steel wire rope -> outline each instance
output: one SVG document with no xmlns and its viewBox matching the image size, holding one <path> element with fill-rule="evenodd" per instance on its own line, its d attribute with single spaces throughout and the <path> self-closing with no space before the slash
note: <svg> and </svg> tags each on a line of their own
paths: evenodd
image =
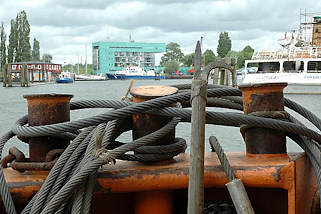
<svg viewBox="0 0 321 214">
<path fill-rule="evenodd" d="M 105 164 L 105 160 L 98 158 L 92 158 L 92 160 L 87 162 L 75 175 L 70 178 L 67 182 L 52 199 L 42 211 L 42 214 L 54 213 L 58 208 L 60 204 L 70 197 L 70 195 L 75 187 L 85 180 L 84 179 L 88 177 L 88 175 L 96 171 L 101 165 Z M 113 159 L 122 154 L 128 151 L 135 149 L 135 148 L 146 144 L 151 142 L 151 139 L 158 139 L 162 137 L 174 128 L 179 123 L 179 118 L 173 118 L 169 123 L 160 129 L 152 133 L 135 140 L 131 143 L 126 144 L 115 149 L 110 151 L 110 155 Z"/>
<path fill-rule="evenodd" d="M 10 214 L 17 214 L 13 200 L 10 194 L 9 189 L 4 176 L 4 172 L 1 163 L 0 165 L 0 192 L 3 203 L 7 213 Z M 2 151 L 4 146 L 6 142 L 14 136 L 14 132 L 10 131 L 6 133 L 0 138 L 0 151 L 1 151 L 0 155 L 0 159 L 2 159 Z"/>
<path fill-rule="evenodd" d="M 298 107 L 297 104 L 291 101 L 290 103 L 286 101 L 285 100 L 285 104 L 290 107 L 288 108 L 293 108 L 306 118 L 306 116 L 308 120 L 315 120 L 314 122 L 310 121 L 320 129 L 320 119 L 316 117 L 316 116 L 312 114 L 312 116 L 306 109 Z M 170 108 L 166 108 L 162 110 L 154 110 L 150 113 L 155 113 L 159 114 L 161 113 L 170 114 L 174 112 L 175 115 L 170 115 L 173 116 L 178 116 L 177 112 L 173 111 L 175 110 Z M 111 105 L 111 108 L 117 106 L 118 104 L 118 108 L 122 108 L 128 105 L 131 105 L 131 103 L 126 103 L 122 102 L 121 105 L 119 102 L 115 102 L 112 104 L 108 104 Z M 184 115 L 184 116 L 183 120 L 189 121 L 188 117 L 190 117 L 190 115 L 188 111 L 183 112 L 181 109 L 180 115 Z M 214 116 L 209 113 L 210 117 L 206 119 L 210 122 L 213 124 L 217 124 L 215 122 L 215 117 L 216 119 L 218 118 Z M 19 119 L 18 124 L 25 124 L 26 122 L 26 117 L 22 117 L 24 118 Z M 239 123 L 234 121 L 229 125 L 237 126 L 241 125 Z M 105 108 L 105 101 L 103 101 L 104 105 L 99 107 Z M 94 105 L 91 107 L 95 108 L 100 105 Z M 224 125 L 224 123 L 222 124 L 219 123 L 218 125 Z M 79 105 L 84 103 L 79 102 Z M 85 104 L 88 106 L 89 104 L 90 103 Z M 85 107 L 83 106 L 78 109 Z M 240 118 L 237 119 L 242 121 Z M 235 94 L 239 94 L 239 92 Z M 250 117 L 252 116 L 248 116 L 246 117 Z M 254 117 L 254 118 L 258 119 L 255 117 Z M 265 127 L 264 124 L 263 127 Z M 310 133 L 309 132 L 308 137 Z M 245 118 L 248 119 L 250 118 Z M 263 124 L 258 124 L 261 125 Z"/>
<path fill-rule="evenodd" d="M 160 108 L 166 106 L 170 104 L 175 103 L 186 100 L 190 98 L 190 93 L 182 93 L 178 94 L 170 95 L 150 100 L 140 103 L 133 103 L 132 105 L 121 108 L 88 118 L 67 122 L 55 124 L 39 126 L 28 127 L 22 126 L 25 125 L 18 120 L 11 130 L 16 134 L 27 137 L 46 136 L 58 133 L 65 132 L 69 132 L 90 126 L 94 125 L 98 125 L 100 123 L 116 119 L 122 118 L 134 113 L 144 112 L 144 111 L 155 108 Z M 231 95 L 239 95 L 242 93 L 237 89 L 232 89 L 221 88 L 217 89 L 208 89 L 208 96 Z"/>
<path fill-rule="evenodd" d="M 34 202 L 40 203 L 46 199 L 45 197 L 41 197 L 39 196 L 44 195 L 48 194 L 51 189 L 53 184 L 55 183 L 58 176 L 65 176 L 61 172 L 62 169 L 64 169 L 67 162 L 74 153 L 75 155 L 74 151 L 79 147 L 79 144 L 85 144 L 86 140 L 86 139 L 90 138 L 90 134 L 94 128 L 95 127 L 89 127 L 85 129 L 68 145 L 68 146 L 59 158 L 55 165 L 54 166 L 49 173 L 46 179 L 38 192 L 28 204 L 22 212 L 23 214 L 31 212 L 31 208 L 32 208 Z"/>
</svg>

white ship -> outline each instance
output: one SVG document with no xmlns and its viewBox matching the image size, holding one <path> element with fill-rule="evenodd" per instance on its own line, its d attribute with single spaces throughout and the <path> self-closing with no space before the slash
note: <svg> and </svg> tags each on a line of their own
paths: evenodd
<svg viewBox="0 0 321 214">
<path fill-rule="evenodd" d="M 289 84 L 321 85 L 321 16 L 311 17 L 311 22 L 306 22 L 300 23 L 299 29 L 293 31 L 285 34 L 284 38 L 277 40 L 282 47 L 282 50 L 264 51 L 259 51 L 254 53 L 251 60 L 245 60 L 245 71 L 247 71 L 247 67 L 255 65 L 259 69 L 254 73 L 244 72 L 242 83 L 248 83 L 252 84 L 257 83 L 269 83 L 286 82 Z"/>
</svg>

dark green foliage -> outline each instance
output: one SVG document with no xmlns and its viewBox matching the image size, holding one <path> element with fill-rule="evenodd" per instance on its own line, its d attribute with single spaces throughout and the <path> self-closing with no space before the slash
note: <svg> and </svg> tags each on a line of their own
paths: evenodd
<svg viewBox="0 0 321 214">
<path fill-rule="evenodd" d="M 233 57 L 237 58 L 236 70 L 237 69 L 244 67 L 245 61 L 245 60 L 249 60 L 251 59 L 254 52 L 254 49 L 252 48 L 248 45 L 243 50 L 239 52 L 235 51 L 230 51 L 227 56 L 229 57 Z"/>
<path fill-rule="evenodd" d="M 172 73 L 177 71 L 177 69 L 178 71 L 180 67 L 178 62 L 176 61 L 168 61 L 167 63 L 166 61 L 165 68 L 165 73 L 168 74 L 172 74 Z"/>
<path fill-rule="evenodd" d="M 6 34 L 4 30 L 4 26 L 2 22 L 0 30 L 0 73 L 3 72 L 4 66 L 6 63 Z"/>
<path fill-rule="evenodd" d="M 9 38 L 8 55 L 8 63 L 13 63 L 16 55 L 16 52 L 15 52 L 17 45 L 18 41 L 17 40 L 17 27 L 16 23 L 14 19 L 11 19 L 11 26 Z"/>
<path fill-rule="evenodd" d="M 40 61 L 40 44 L 39 42 L 35 37 L 33 43 L 32 56 L 32 60 L 35 61 Z"/>
<path fill-rule="evenodd" d="M 215 56 L 214 52 L 212 50 L 208 49 L 203 53 L 203 61 L 205 66 L 209 63 L 214 61 L 216 57 Z"/>
<path fill-rule="evenodd" d="M 11 22 L 11 28 L 9 37 L 8 56 L 8 63 L 29 61 L 31 60 L 31 56 L 30 33 L 30 25 L 28 21 L 26 12 L 23 10 L 17 14 L 16 19 L 12 19 Z"/>
<path fill-rule="evenodd" d="M 182 62 L 184 66 L 189 67 L 194 65 L 194 59 L 195 53 L 190 53 L 192 54 L 188 54 L 183 57 Z"/>
<path fill-rule="evenodd" d="M 181 63 L 184 56 L 185 55 L 181 52 L 180 45 L 176 43 L 172 42 L 166 45 L 166 52 L 161 58 L 160 66 L 165 66 L 166 63 L 170 61 L 175 61 L 179 63 Z"/>
<path fill-rule="evenodd" d="M 43 55 L 41 60 L 42 62 L 51 63 L 53 58 L 52 55 L 46 53 L 44 54 Z"/>
<path fill-rule="evenodd" d="M 17 14 L 16 20 L 17 28 L 17 39 L 18 43 L 16 47 L 16 57 L 15 62 L 21 62 L 30 61 L 31 59 L 31 54 L 30 35 L 30 26 L 28 21 L 26 12 L 23 10 Z"/>
<path fill-rule="evenodd" d="M 231 41 L 229 37 L 227 32 L 221 32 L 219 36 L 217 51 L 219 57 L 224 58 L 228 53 L 231 49 Z"/>
</svg>

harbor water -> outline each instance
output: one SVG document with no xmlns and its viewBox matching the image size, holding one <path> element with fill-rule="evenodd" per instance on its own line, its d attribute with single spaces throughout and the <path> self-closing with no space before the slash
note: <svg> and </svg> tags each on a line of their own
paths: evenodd
<svg viewBox="0 0 321 214">
<path fill-rule="evenodd" d="M 76 101 L 90 99 L 103 99 L 120 100 L 122 96 L 126 93 L 130 80 L 120 80 L 118 81 L 81 81 L 70 84 L 56 84 L 54 83 L 34 85 L 30 87 L 8 87 L 6 88 L 0 87 L 0 131 L 1 135 L 10 130 L 15 121 L 27 113 L 27 102 L 22 96 L 26 94 L 53 93 L 59 93 L 74 94 L 72 101 Z M 224 151 L 245 151 L 245 145 L 238 128 L 232 127 L 227 127 L 212 125 L 206 125 L 206 150 L 210 151 L 208 140 L 211 135 L 215 135 L 223 147 Z M 311 86 L 304 86 L 299 88 L 296 86 L 288 86 L 286 90 L 287 92 L 291 91 L 291 87 L 298 92 L 306 92 L 309 94 L 299 94 L 295 93 L 285 94 L 285 97 L 289 98 L 304 106 L 319 117 L 321 117 L 321 95 L 314 92 L 321 92 L 320 86 L 315 86 L 312 89 L 314 93 L 311 93 Z M 174 79 L 172 80 L 136 80 L 133 86 L 152 85 L 170 85 L 191 83 L 192 79 Z M 89 110 L 77 110 L 71 112 L 71 120 L 89 117 L 108 111 L 108 109 L 91 109 Z M 190 123 L 180 123 L 176 129 L 176 136 L 186 139 L 188 146 L 190 143 L 190 139 L 191 127 Z M 4 154 L 7 154 L 7 150 L 14 145 L 27 154 L 28 150 L 27 144 L 20 142 L 18 139 L 14 138 L 7 143 L 4 150 Z M 288 151 L 300 151 L 300 148 L 288 139 L 287 142 Z M 127 132 L 120 136 L 118 140 L 125 142 L 131 141 L 131 133 Z M 218 108 L 208 108 L 212 111 L 227 111 L 232 112 L 233 110 L 222 109 Z M 296 115 L 294 115 L 311 128 L 316 129 L 300 117 Z M 188 147 L 187 152 L 190 151 Z M 290 110 L 289 112 L 293 114 Z"/>
</svg>

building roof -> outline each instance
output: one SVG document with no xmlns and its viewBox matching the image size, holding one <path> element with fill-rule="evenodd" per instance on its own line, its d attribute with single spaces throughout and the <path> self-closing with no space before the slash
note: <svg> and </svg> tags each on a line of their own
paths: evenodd
<svg viewBox="0 0 321 214">
<path fill-rule="evenodd" d="M 8 63 L 9 64 L 51 64 L 60 65 L 62 64 L 56 63 L 51 63 L 39 61 L 28 61 L 24 62 L 20 62 Z"/>
</svg>

